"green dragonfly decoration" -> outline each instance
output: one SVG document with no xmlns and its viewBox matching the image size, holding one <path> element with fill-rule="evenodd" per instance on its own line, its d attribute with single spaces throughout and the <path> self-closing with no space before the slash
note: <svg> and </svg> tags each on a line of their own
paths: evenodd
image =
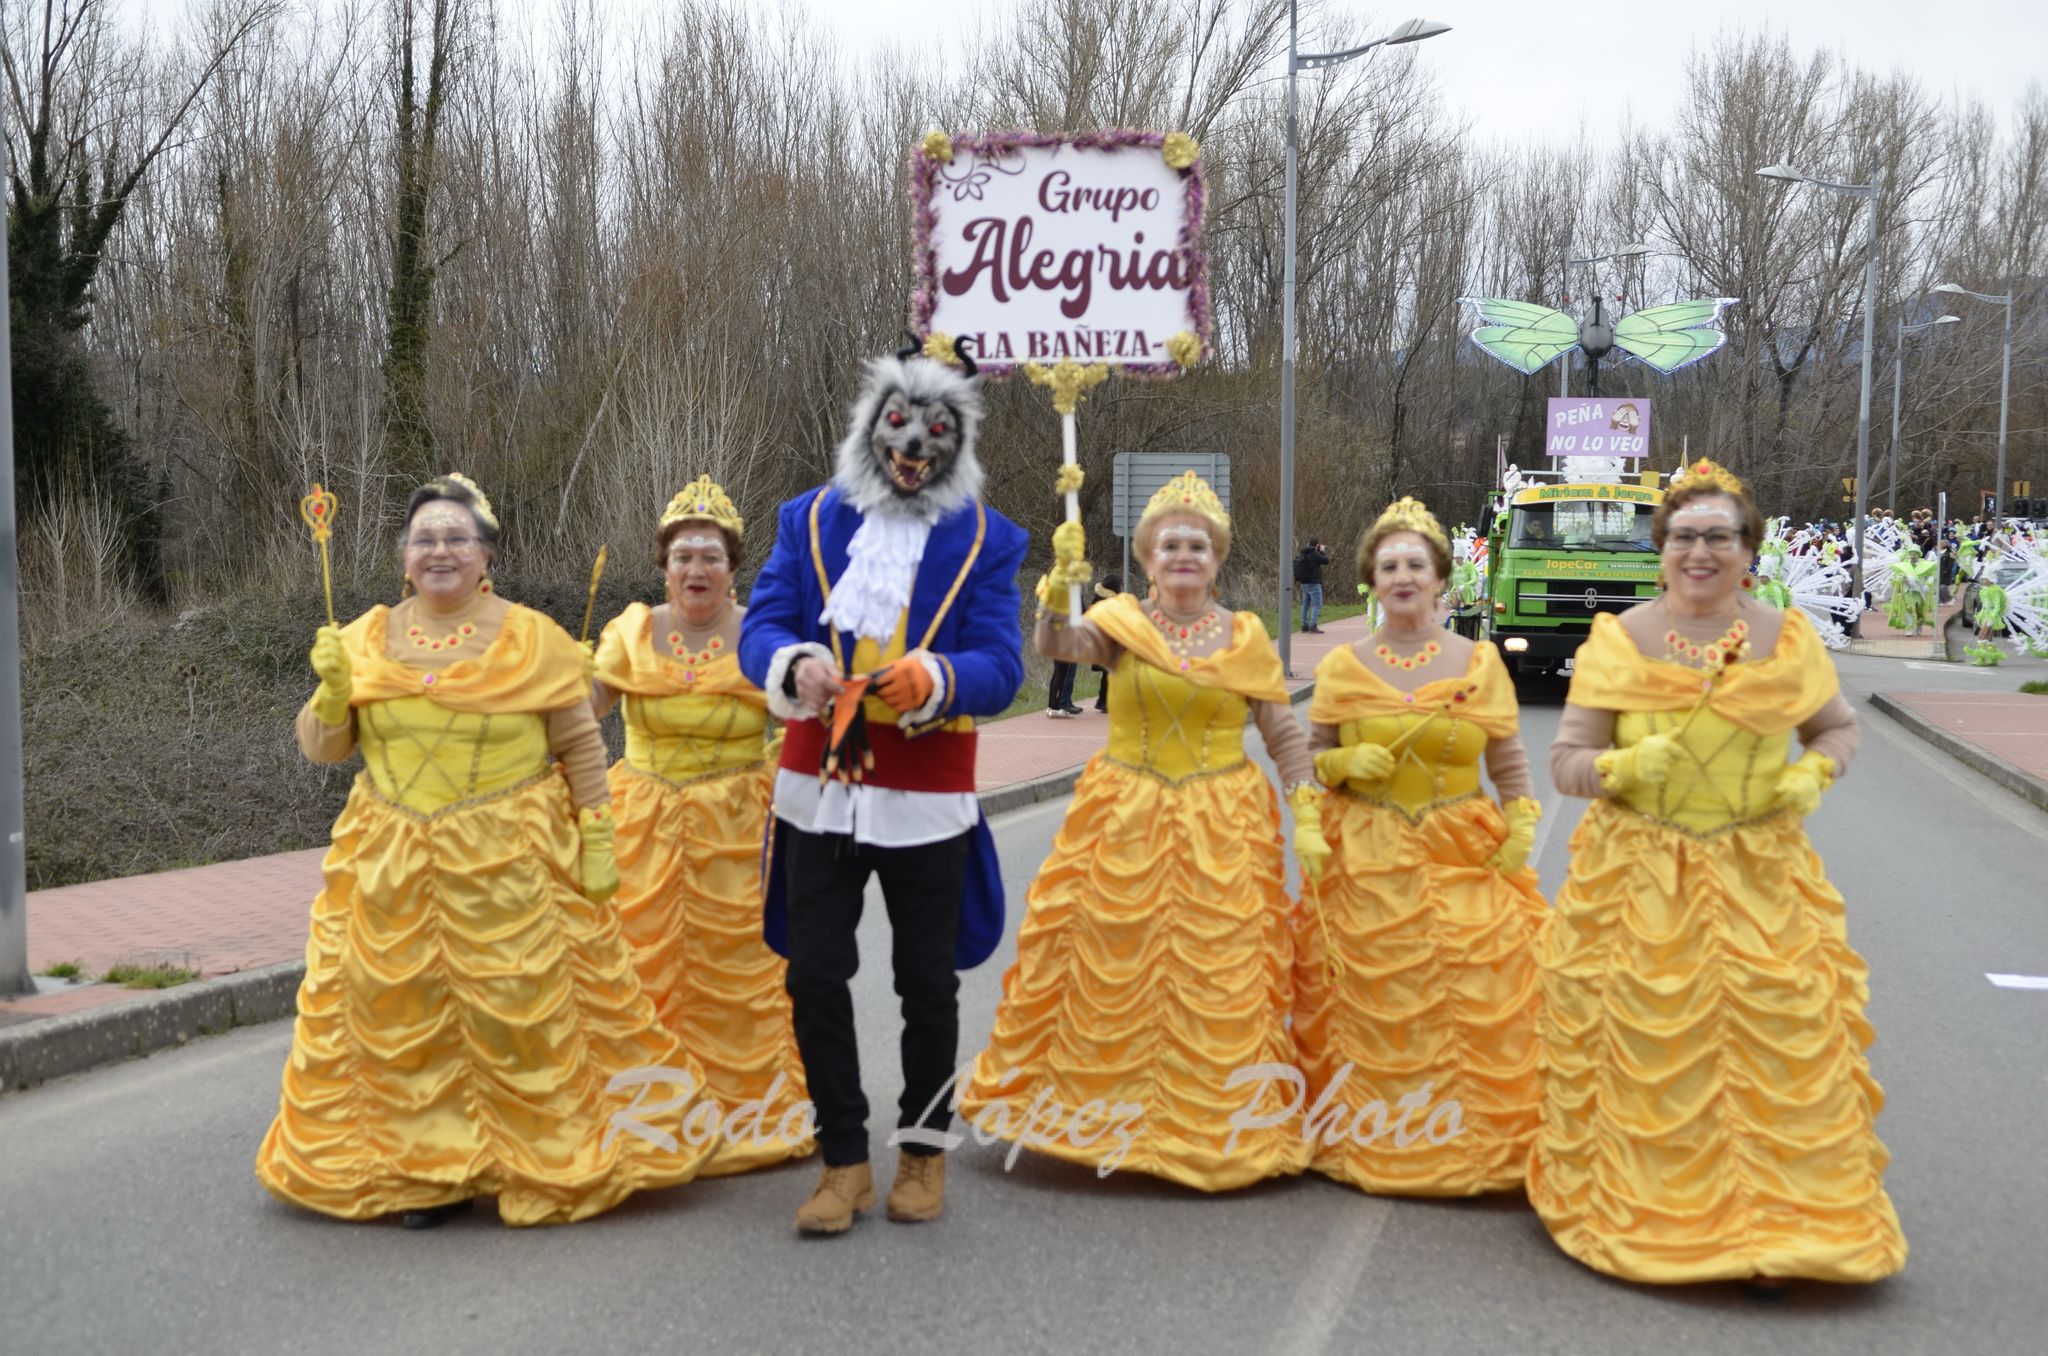
<svg viewBox="0 0 2048 1356">
<path fill-rule="evenodd" d="M 1475 307 L 1483 324 L 1472 332 L 1472 341 L 1492 356 L 1528 376 L 1577 348 L 1585 355 L 1591 374 L 1592 391 L 1597 395 L 1598 363 L 1617 348 L 1667 375 L 1714 353 L 1726 343 L 1726 334 L 1714 326 L 1725 309 L 1739 303 L 1739 298 L 1718 298 L 1674 303 L 1639 310 L 1609 324 L 1603 317 L 1601 297 L 1594 297 L 1592 318 L 1582 322 L 1562 310 L 1506 298 L 1466 297 L 1459 300 Z"/>
</svg>

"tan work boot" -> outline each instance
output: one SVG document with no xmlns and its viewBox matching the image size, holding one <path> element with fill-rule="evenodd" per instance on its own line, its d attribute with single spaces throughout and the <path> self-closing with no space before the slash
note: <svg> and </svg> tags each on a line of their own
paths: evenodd
<svg viewBox="0 0 2048 1356">
<path fill-rule="evenodd" d="M 924 1222 L 937 1219 L 942 1214 L 944 1194 L 945 1159 L 943 1154 L 920 1155 L 904 1150 L 899 1152 L 899 1165 L 887 1203 L 887 1218 L 899 1222 Z"/>
<path fill-rule="evenodd" d="M 859 1212 L 872 1208 L 878 1202 L 870 1163 L 864 1161 L 858 1164 L 837 1167 L 826 1165 L 812 1194 L 797 1212 L 796 1225 L 800 1232 L 815 1234 L 837 1234 L 848 1230 Z"/>
</svg>

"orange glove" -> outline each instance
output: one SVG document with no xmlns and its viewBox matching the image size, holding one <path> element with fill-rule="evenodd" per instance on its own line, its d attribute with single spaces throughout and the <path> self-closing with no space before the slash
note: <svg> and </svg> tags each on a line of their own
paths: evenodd
<svg viewBox="0 0 2048 1356">
<path fill-rule="evenodd" d="M 930 701 L 934 687 L 933 679 L 916 653 L 912 653 L 874 672 L 869 690 L 900 714 L 918 710 Z"/>
</svg>

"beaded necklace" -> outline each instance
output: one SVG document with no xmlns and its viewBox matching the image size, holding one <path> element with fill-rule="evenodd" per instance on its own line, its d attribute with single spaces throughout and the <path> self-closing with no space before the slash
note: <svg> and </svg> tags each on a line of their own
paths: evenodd
<svg viewBox="0 0 2048 1356">
<path fill-rule="evenodd" d="M 1717 670 L 1744 657 L 1749 652 L 1747 623 L 1738 617 L 1719 637 L 1704 643 L 1689 641 L 1675 628 L 1668 630 L 1664 638 L 1667 647 L 1665 658 L 1667 662 L 1683 662 L 1695 667 Z"/>
<path fill-rule="evenodd" d="M 722 628 L 729 602 L 710 623 L 714 631 L 705 647 L 697 651 L 681 629 L 671 629 L 665 637 L 673 659 L 684 666 L 684 682 L 695 682 L 697 668 L 723 656 L 726 652 L 724 638 L 716 632 Z"/>
<path fill-rule="evenodd" d="M 440 637 L 431 636 L 417 620 L 408 625 L 404 634 L 414 648 L 431 652 L 439 652 L 458 649 L 477 635 L 478 629 L 474 622 L 466 619 L 457 623 L 452 631 Z M 415 618 L 419 615 L 415 604 Z"/>
<path fill-rule="evenodd" d="M 1154 608 L 1150 614 L 1151 619 L 1160 630 L 1170 649 L 1182 657 L 1179 667 L 1183 672 L 1188 669 L 1193 651 L 1211 635 L 1220 632 L 1222 624 L 1218 614 L 1213 608 L 1193 623 L 1183 623 L 1170 618 L 1162 609 Z"/>
<path fill-rule="evenodd" d="M 1439 642 L 1432 640 L 1425 643 L 1421 650 L 1410 656 L 1399 656 L 1384 641 L 1375 647 L 1374 653 L 1387 667 L 1410 671 L 1428 665 L 1443 650 Z"/>
</svg>

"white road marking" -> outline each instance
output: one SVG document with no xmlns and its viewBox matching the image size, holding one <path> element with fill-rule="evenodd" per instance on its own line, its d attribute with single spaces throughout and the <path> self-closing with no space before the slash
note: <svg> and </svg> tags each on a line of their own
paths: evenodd
<svg viewBox="0 0 2048 1356">
<path fill-rule="evenodd" d="M 2037 976 L 1991 973 L 1987 972 L 1986 978 L 1997 987 L 2017 989 L 2048 990 L 2048 976 Z"/>
<path fill-rule="evenodd" d="M 1271 1350 L 1286 1355 L 1327 1352 L 1348 1309 L 1361 1293 L 1360 1280 L 1379 1236 L 1394 1211 L 1390 1201 L 1361 1195 L 1342 1224 L 1328 1233 L 1312 1254 L 1314 1260 L 1295 1289 L 1289 1308 L 1287 1325 L 1272 1344 Z M 1345 1342 L 1346 1350 L 1355 1343 Z"/>
<path fill-rule="evenodd" d="M 1545 804 L 1542 813 L 1527 861 L 1529 867 L 1540 870 L 1542 856 L 1550 833 L 1559 816 L 1551 805 Z"/>
</svg>

